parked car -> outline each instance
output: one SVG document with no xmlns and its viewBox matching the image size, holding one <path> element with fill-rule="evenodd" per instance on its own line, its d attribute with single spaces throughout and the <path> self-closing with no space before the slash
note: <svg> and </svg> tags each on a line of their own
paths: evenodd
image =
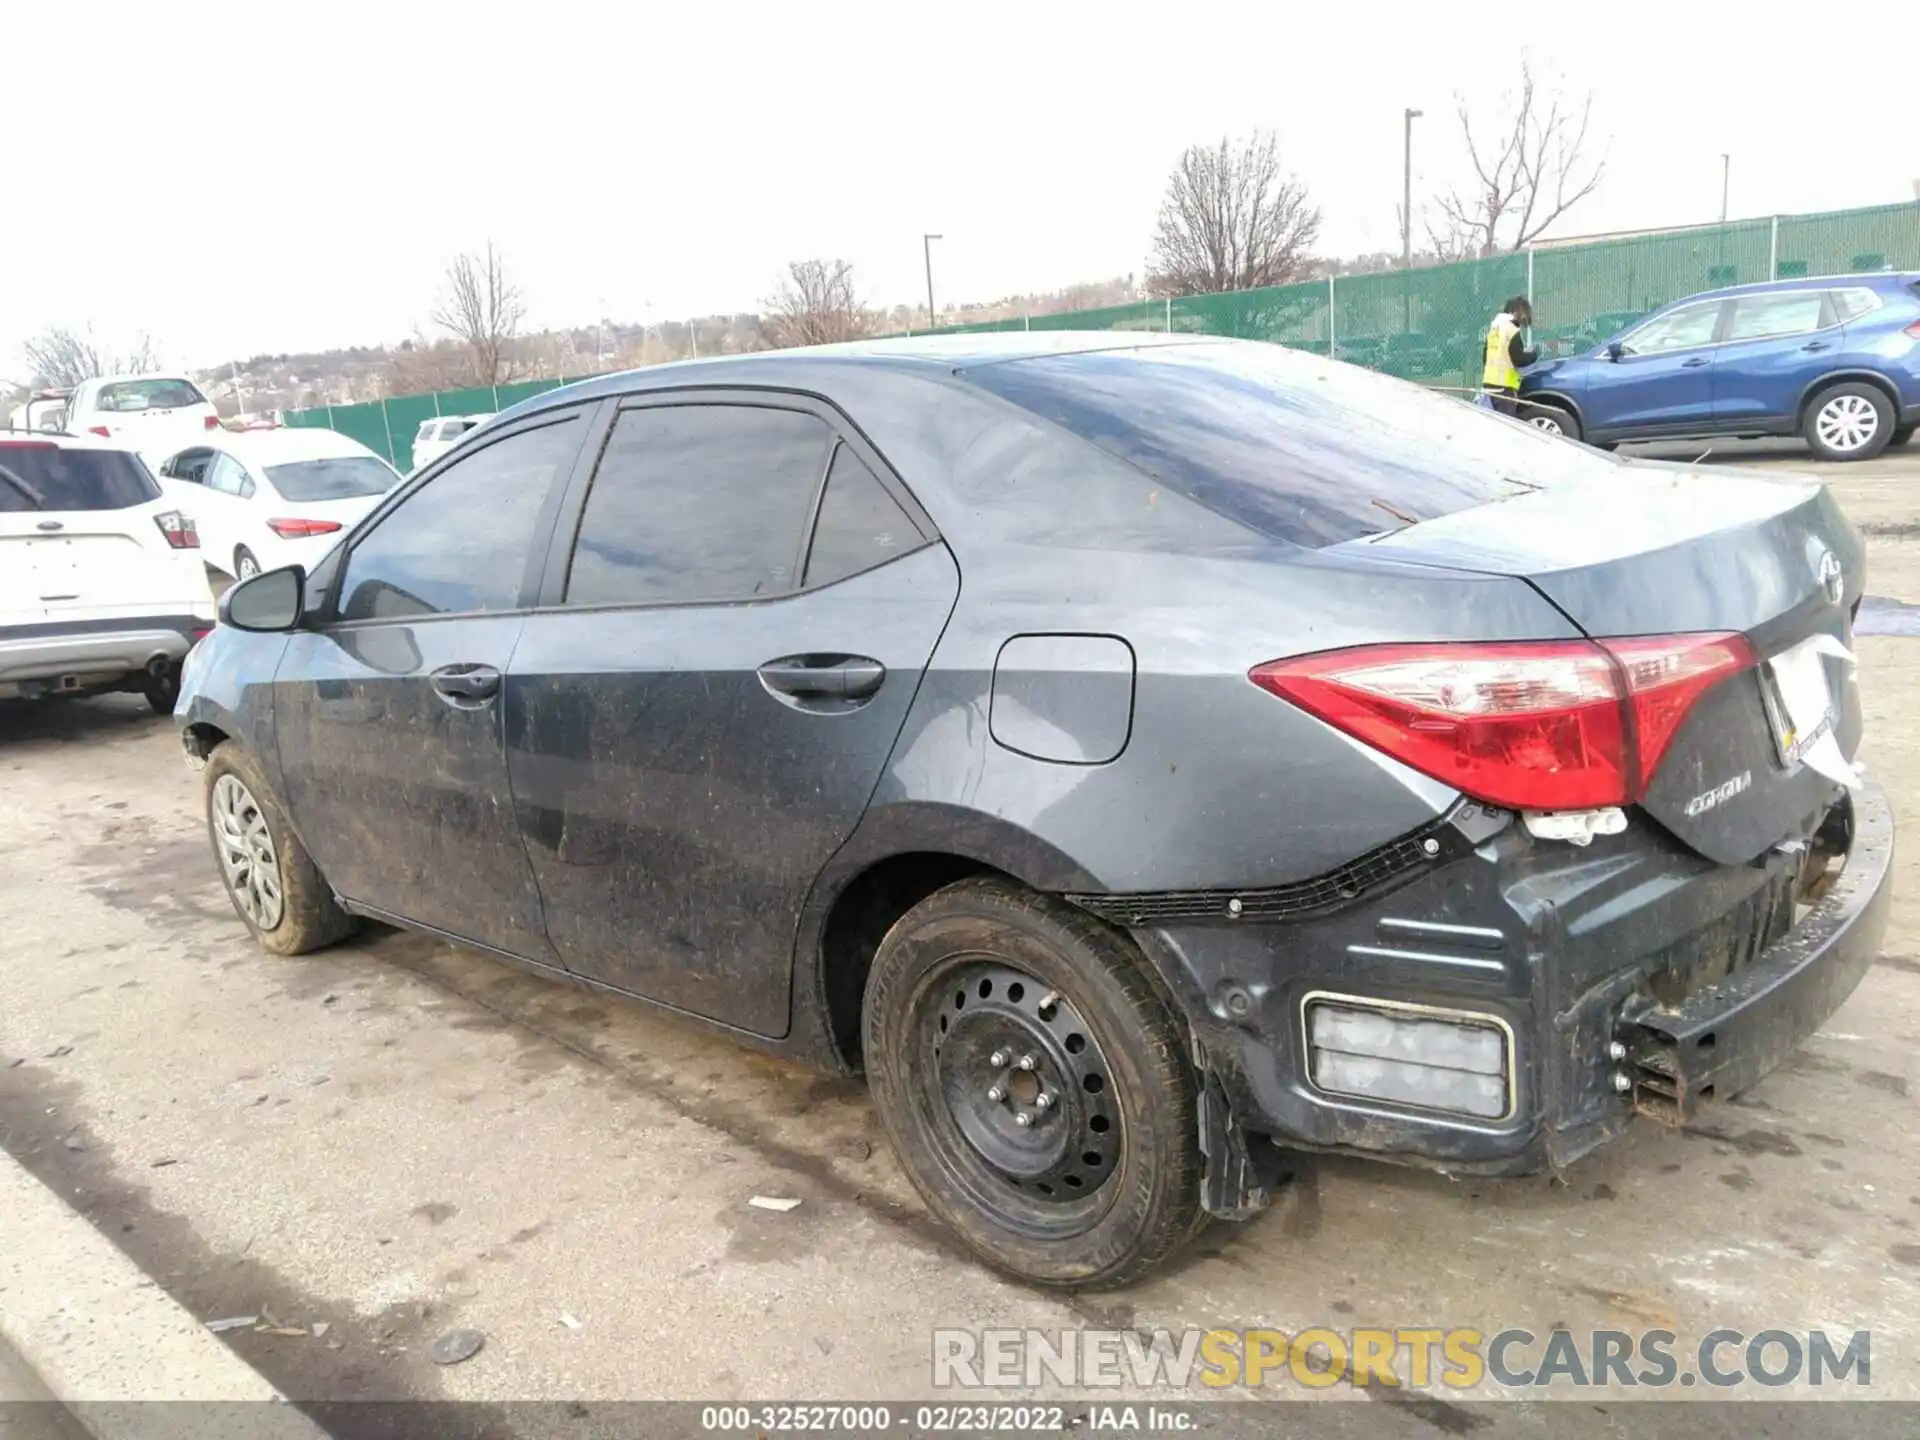
<svg viewBox="0 0 1920 1440">
<path fill-rule="evenodd" d="M 142 693 L 157 713 L 170 713 L 177 697 L 180 662 L 214 623 L 215 613 L 191 518 L 168 506 L 142 459 L 123 446 L 83 436 L 0 434 L 0 699 L 122 691 Z"/>
<path fill-rule="evenodd" d="M 217 441 L 192 446 L 168 458 L 159 466 L 162 483 L 173 488 L 180 505 L 196 520 L 209 563 L 241 579 L 295 563 L 312 568 L 401 478 L 391 465 L 362 444 L 332 431 L 310 427 L 223 433 Z"/>
<path fill-rule="evenodd" d="M 227 592 L 222 626 L 191 662 L 179 715 L 189 756 L 205 767 L 212 848 L 235 908 L 266 950 L 293 955 L 340 939 L 365 915 L 457 939 L 537 970 L 694 1017 L 748 1042 L 869 1079 L 881 1122 L 927 1205 L 988 1261 L 1041 1284 L 1114 1286 L 1150 1270 L 1212 1215 L 1245 1218 L 1264 1204 L 1291 1146 L 1499 1175 L 1561 1168 L 1645 1116 L 1676 1123 L 1752 1084 L 1827 1019 L 1865 973 L 1886 922 L 1892 839 L 1886 798 L 1850 771 L 1862 710 L 1844 650 L 1863 585 L 1863 543 L 1819 484 L 1624 462 L 1408 383 L 1259 342 L 1039 333 L 934 337 L 666 365 L 574 384 L 527 401 L 392 494 L 313 570 L 264 573 Z"/>
<path fill-rule="evenodd" d="M 1647 440 L 1801 436 L 1822 460 L 1860 460 L 1910 440 L 1920 419 L 1920 275 L 1890 273 L 1782 281 L 1709 292 L 1674 303 L 1579 356 L 1542 361 L 1522 374 L 1522 396 L 1537 402 L 1526 414 L 1538 427 L 1598 445 Z"/>
<path fill-rule="evenodd" d="M 179 375 L 134 375 L 101 377 L 80 382 L 68 400 L 62 428 L 70 434 L 85 434 L 124 442 L 154 461 L 221 427 L 216 410 L 191 379 Z"/>
<path fill-rule="evenodd" d="M 455 445 L 461 437 L 477 429 L 493 417 L 492 413 L 439 417 L 421 422 L 413 441 L 413 465 L 416 470 L 438 459 Z"/>
</svg>

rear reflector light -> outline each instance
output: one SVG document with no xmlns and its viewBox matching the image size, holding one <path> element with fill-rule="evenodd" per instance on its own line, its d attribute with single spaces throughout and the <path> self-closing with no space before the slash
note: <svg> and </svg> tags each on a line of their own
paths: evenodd
<svg viewBox="0 0 1920 1440">
<path fill-rule="evenodd" d="M 272 518 L 265 523 L 277 535 L 285 539 L 300 538 L 336 532 L 342 528 L 341 523 L 332 521 L 291 518 Z"/>
<path fill-rule="evenodd" d="M 89 427 L 87 433 L 104 438 L 111 438 L 111 431 L 105 426 L 98 425 Z"/>
<path fill-rule="evenodd" d="M 189 517 L 178 511 L 169 511 L 155 516 L 155 522 L 160 529 L 170 547 L 174 549 L 199 549 L 200 543 L 195 522 Z"/>
<path fill-rule="evenodd" d="M 1566 810 L 1630 804 L 1642 796 L 1692 705 L 1716 682 L 1755 664 L 1751 648 L 1738 634 L 1705 634 L 1590 641 L 1391 645 L 1332 652 L 1255 667 L 1253 682 L 1375 748 L 1480 800 L 1515 809 Z"/>
<path fill-rule="evenodd" d="M 210 415 L 203 418 L 204 429 L 210 431 L 221 428 L 221 422 L 216 415 Z"/>
</svg>

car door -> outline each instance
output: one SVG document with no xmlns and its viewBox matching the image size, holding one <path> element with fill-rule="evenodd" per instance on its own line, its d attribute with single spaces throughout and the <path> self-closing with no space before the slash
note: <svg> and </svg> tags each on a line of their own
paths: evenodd
<svg viewBox="0 0 1920 1440">
<path fill-rule="evenodd" d="M 1720 298 L 1683 305 L 1650 320 L 1609 347 L 1595 354 L 1583 394 L 1589 435 L 1707 430 L 1712 425 L 1714 348 L 1725 304 Z"/>
<path fill-rule="evenodd" d="M 801 909 L 819 870 L 853 831 L 883 770 L 959 587 L 955 562 L 899 482 L 829 406 L 799 397 L 721 394 L 634 402 L 618 410 L 591 482 L 581 477 L 577 524 L 557 527 L 541 610 L 531 617 L 508 671 L 506 710 L 509 771 L 554 948 L 581 976 L 765 1036 L 788 1030 L 794 945 Z"/>
<path fill-rule="evenodd" d="M 519 636 L 562 488 L 586 430 L 585 412 L 577 409 L 531 419 L 394 498 L 315 577 L 317 622 L 293 634 L 276 676 L 273 701 L 279 765 L 293 823 L 333 888 L 360 906 L 531 960 L 551 961 L 534 884 L 514 814 L 503 748 L 501 682 Z"/>
<path fill-rule="evenodd" d="M 1791 426 L 1807 386 L 1833 367 L 1841 351 L 1843 332 L 1826 289 L 1794 289 L 1734 296 L 1731 313 L 1713 368 L 1715 428 L 1756 424 L 1772 429 Z"/>
<path fill-rule="evenodd" d="M 237 552 L 247 541 L 248 517 L 254 484 L 243 466 L 231 454 L 215 449 L 203 471 L 200 497 L 195 517 L 206 559 L 218 568 L 234 575 L 239 573 Z"/>
</svg>

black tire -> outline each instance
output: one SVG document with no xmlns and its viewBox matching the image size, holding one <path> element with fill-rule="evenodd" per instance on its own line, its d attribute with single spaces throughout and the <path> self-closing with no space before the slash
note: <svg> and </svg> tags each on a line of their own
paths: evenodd
<svg viewBox="0 0 1920 1440">
<path fill-rule="evenodd" d="M 908 912 L 883 938 L 869 975 L 863 1018 L 864 1053 L 878 1116 L 912 1183 L 930 1208 L 989 1264 L 1041 1286 L 1102 1288 L 1124 1285 L 1160 1264 L 1204 1227 L 1199 1202 L 1203 1159 L 1197 1136 L 1197 1081 L 1183 1028 L 1129 939 L 1072 907 L 1000 879 L 971 879 L 944 888 Z"/>
<path fill-rule="evenodd" d="M 250 578 L 247 571 L 250 564 L 253 574 L 261 573 L 258 560 L 246 546 L 236 546 L 234 557 L 235 564 L 234 577 L 236 581 Z"/>
<path fill-rule="evenodd" d="M 329 886 L 292 830 L 256 759 L 234 742 L 226 740 L 212 751 L 205 770 L 208 833 L 221 879 L 238 915 L 262 947 L 278 955 L 298 955 L 329 945 L 351 934 L 358 922 L 338 905 Z M 236 780 L 265 826 L 272 845 L 280 899 L 277 915 L 250 914 L 228 865 L 216 810 L 222 804 L 222 777 Z"/>
<path fill-rule="evenodd" d="M 1817 457 L 1829 461 L 1855 461 L 1873 458 L 1888 446 L 1894 431 L 1895 410 L 1885 393 L 1873 384 L 1850 381 L 1828 386 L 1809 400 L 1803 419 L 1804 438 Z M 1829 406 L 1845 414 L 1836 413 L 1831 431 L 1827 422 Z M 1865 439 L 1840 443 L 1841 436 L 1850 436 L 1865 433 Z M 1870 415 L 1871 432 L 1864 430 Z"/>
<path fill-rule="evenodd" d="M 1535 402 L 1522 406 L 1522 418 L 1534 426 L 1550 433 L 1557 433 L 1577 442 L 1583 439 L 1583 431 L 1578 416 L 1564 406 L 1547 402 Z"/>
<path fill-rule="evenodd" d="M 159 674 L 149 673 L 142 687 L 142 692 L 155 714 L 170 717 L 179 698 L 181 672 L 178 664 L 168 664 Z"/>
<path fill-rule="evenodd" d="M 1912 439 L 1915 433 L 1916 427 L 1912 424 L 1896 427 L 1891 433 L 1888 443 L 1889 448 L 1904 446 Z"/>
</svg>

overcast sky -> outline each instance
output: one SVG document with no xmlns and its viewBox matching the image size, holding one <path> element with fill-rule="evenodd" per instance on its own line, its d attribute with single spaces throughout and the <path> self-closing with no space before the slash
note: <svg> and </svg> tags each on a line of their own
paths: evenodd
<svg viewBox="0 0 1920 1440">
<path fill-rule="evenodd" d="M 1721 152 L 1731 152 L 1735 217 L 1913 200 L 1920 135 L 1898 49 L 1913 7 L 1871 0 L 1796 19 L 1688 2 L 1492 7 L 1338 4 L 795 3 L 540 5 L 389 3 L 95 4 L 24 11 L 5 22 L 13 177 L 0 244 L 0 377 L 20 373 L 20 341 L 48 324 L 91 325 L 110 344 L 147 332 L 171 365 L 397 339 L 424 323 L 447 260 L 492 238 L 525 292 L 532 327 L 756 309 L 792 257 L 846 256 L 871 302 L 924 301 L 920 235 L 935 231 L 934 281 L 941 300 L 982 300 L 1141 270 L 1165 176 L 1183 146 L 1269 125 L 1325 215 L 1321 250 L 1336 256 L 1397 247 L 1403 107 L 1425 110 L 1415 130 L 1415 200 L 1461 178 L 1455 92 L 1493 102 L 1528 53 L 1575 96 L 1594 91 L 1594 141 L 1609 153 L 1605 184 L 1555 234 L 1714 220 L 1720 207 Z"/>
</svg>

